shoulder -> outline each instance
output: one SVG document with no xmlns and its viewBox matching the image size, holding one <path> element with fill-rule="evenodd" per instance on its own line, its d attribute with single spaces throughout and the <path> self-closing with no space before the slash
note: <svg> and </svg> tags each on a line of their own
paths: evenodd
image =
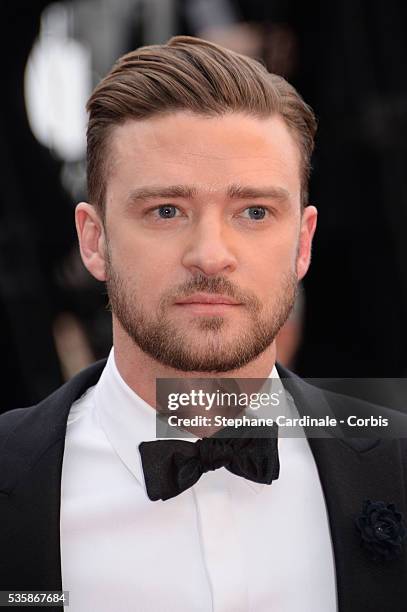
<svg viewBox="0 0 407 612">
<path fill-rule="evenodd" d="M 96 384 L 104 368 L 106 360 L 94 364 L 82 371 L 38 404 L 30 407 L 11 410 L 0 416 L 0 492 L 9 492 L 13 490 L 22 474 L 26 474 L 34 466 L 47 454 L 50 449 L 54 450 L 52 462 L 60 461 L 63 455 L 68 417 L 72 404 L 83 395 L 88 388 Z"/>
<path fill-rule="evenodd" d="M 46 435 L 65 425 L 71 405 L 86 392 L 88 388 L 96 384 L 106 364 L 105 358 L 93 364 L 79 373 L 39 403 L 28 407 L 12 409 L 0 415 L 0 449 L 3 448 L 9 437 L 20 432 L 30 431 L 34 435 Z"/>
<path fill-rule="evenodd" d="M 341 435 L 347 438 L 371 438 L 399 439 L 402 446 L 406 446 L 407 440 L 407 415 L 404 410 L 386 406 L 386 394 L 380 394 L 380 404 L 357 397 L 361 390 L 357 383 L 369 382 L 346 379 L 329 380 L 315 379 L 305 380 L 285 368 L 278 366 L 278 371 L 284 386 L 294 398 L 297 408 L 301 413 L 319 417 L 334 416 L 340 424 Z M 388 388 L 386 392 L 390 405 L 394 397 Z M 379 385 L 380 380 L 374 382 Z M 403 408 L 405 403 L 401 402 Z M 369 389 L 371 394 L 373 389 Z"/>
<path fill-rule="evenodd" d="M 20 408 L 12 409 L 0 415 L 0 442 L 1 444 L 1 439 L 6 433 L 14 428 L 24 417 L 27 411 L 33 407 L 26 407 L 24 408 Z"/>
</svg>

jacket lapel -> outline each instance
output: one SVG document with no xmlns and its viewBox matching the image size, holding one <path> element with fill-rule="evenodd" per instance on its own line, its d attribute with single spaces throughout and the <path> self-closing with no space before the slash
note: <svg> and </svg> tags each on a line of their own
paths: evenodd
<svg viewBox="0 0 407 612">
<path fill-rule="evenodd" d="M 17 424 L 4 443 L 0 455 L 0 544 L 2 552 L 0 567 L 0 589 L 11 590 L 62 590 L 60 543 L 60 523 L 61 477 L 67 419 L 72 403 L 82 395 L 88 387 L 97 383 L 105 364 L 104 360 L 95 364 L 75 377 L 38 405 L 2 415 Z M 46 609 L 62 611 L 62 605 Z"/>
<path fill-rule="evenodd" d="M 22 410 L 16 426 L 3 445 L 0 457 L 0 546 L 3 554 L 0 564 L 0 588 L 6 590 L 21 590 L 23 584 L 26 590 L 62 590 L 60 539 L 61 476 L 67 419 L 72 403 L 98 381 L 106 362 L 102 360 L 79 374 L 37 406 Z M 384 610 L 403 611 L 407 600 L 407 557 L 383 564 L 372 561 L 360 546 L 360 538 L 353 521 L 360 514 L 364 499 L 380 500 L 395 504 L 399 511 L 407 516 L 403 467 L 399 440 L 344 439 L 332 438 L 308 438 L 315 459 L 325 497 L 335 558 L 339 612 L 380 612 Z M 306 383 L 278 365 L 280 378 L 289 380 L 289 388 L 300 414 L 313 414 L 313 405 L 331 412 L 322 391 Z M 62 605 L 46 609 L 62 611 Z M 16 417 L 11 410 L 9 420 Z"/>
<path fill-rule="evenodd" d="M 407 592 L 407 554 L 398 560 L 385 562 L 373 561 L 360 545 L 360 536 L 353 521 L 362 513 L 363 500 L 382 501 L 395 504 L 396 508 L 407 518 L 403 464 L 400 441 L 393 439 L 347 438 L 334 437 L 308 438 L 316 463 L 325 497 L 335 560 L 339 612 L 381 612 L 385 610 L 400 612 L 406 610 Z M 279 366 L 278 371 L 293 397 L 300 415 L 314 414 L 317 406 L 319 416 L 324 405 L 327 415 L 331 413 L 325 394 Z"/>
</svg>

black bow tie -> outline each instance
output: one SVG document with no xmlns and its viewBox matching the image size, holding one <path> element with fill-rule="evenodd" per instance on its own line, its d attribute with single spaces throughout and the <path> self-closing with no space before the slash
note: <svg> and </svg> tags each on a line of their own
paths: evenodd
<svg viewBox="0 0 407 612">
<path fill-rule="evenodd" d="M 143 442 L 139 445 L 148 497 L 153 501 L 164 500 L 176 496 L 195 484 L 203 473 L 223 467 L 237 475 L 258 483 L 271 484 L 279 475 L 279 467 L 277 426 L 273 425 L 266 437 L 239 437 L 229 438 L 212 436 L 207 438 L 200 439 L 196 442 L 172 439 Z M 245 428 L 245 436 L 249 428 Z"/>
</svg>

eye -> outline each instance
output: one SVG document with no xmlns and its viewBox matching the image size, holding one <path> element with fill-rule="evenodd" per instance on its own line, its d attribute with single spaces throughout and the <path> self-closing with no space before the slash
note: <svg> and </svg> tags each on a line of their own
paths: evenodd
<svg viewBox="0 0 407 612">
<path fill-rule="evenodd" d="M 260 206 L 251 206 L 253 207 L 249 207 L 244 211 L 250 211 L 249 214 L 249 218 L 252 220 L 262 220 L 265 218 L 266 212 L 270 212 L 267 208 Z"/>
<path fill-rule="evenodd" d="M 178 210 L 176 206 L 170 205 L 162 205 L 148 211 L 148 212 L 155 213 L 158 211 L 158 218 L 163 219 L 169 219 L 174 218 L 177 210 Z M 153 216 L 157 217 L 157 214 Z"/>
</svg>

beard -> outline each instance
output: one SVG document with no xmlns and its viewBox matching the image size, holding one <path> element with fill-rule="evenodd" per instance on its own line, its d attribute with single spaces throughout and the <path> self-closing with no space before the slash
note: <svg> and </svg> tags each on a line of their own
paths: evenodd
<svg viewBox="0 0 407 612">
<path fill-rule="evenodd" d="M 208 277 L 200 274 L 181 286 L 177 291 L 162 297 L 156 313 L 142 306 L 142 297 L 135 287 L 131 287 L 118 273 L 113 266 L 109 249 L 106 251 L 106 283 L 110 308 L 122 327 L 135 344 L 146 354 L 161 364 L 183 372 L 205 372 L 220 373 L 239 369 L 255 359 L 271 345 L 293 308 L 297 294 L 298 282 L 295 273 L 291 270 L 282 275 L 278 288 L 274 288 L 272 303 L 265 309 L 259 299 L 253 294 L 237 292 L 229 280 L 223 277 Z M 225 295 L 241 303 L 248 316 L 247 325 L 238 325 L 236 330 L 230 330 L 230 323 L 227 316 L 198 316 L 191 319 L 189 314 L 182 323 L 171 319 L 168 312 L 177 299 L 188 297 L 197 292 Z"/>
</svg>

